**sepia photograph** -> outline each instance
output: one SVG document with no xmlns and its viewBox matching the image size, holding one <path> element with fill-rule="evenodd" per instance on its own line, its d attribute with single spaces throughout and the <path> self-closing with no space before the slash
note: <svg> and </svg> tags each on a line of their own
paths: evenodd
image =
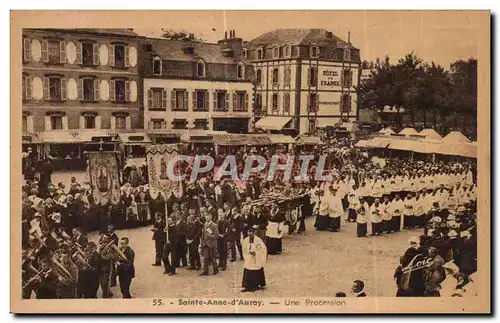
<svg viewBox="0 0 500 323">
<path fill-rule="evenodd" d="M 491 312 L 490 255 L 490 11 L 166 11 L 11 11 L 11 313 L 487 313 Z"/>
</svg>

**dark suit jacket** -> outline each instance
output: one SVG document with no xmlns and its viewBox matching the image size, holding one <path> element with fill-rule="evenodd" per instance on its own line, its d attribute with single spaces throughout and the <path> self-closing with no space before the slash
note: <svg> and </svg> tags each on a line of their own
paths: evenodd
<svg viewBox="0 0 500 323">
<path fill-rule="evenodd" d="M 131 278 L 135 277 L 135 269 L 134 265 L 135 253 L 129 245 L 122 250 L 128 261 L 121 262 L 118 266 L 118 275 L 130 275 Z"/>
<path fill-rule="evenodd" d="M 87 246 L 88 242 L 88 237 L 86 235 L 82 234 L 81 234 L 77 240 L 76 238 L 76 242 L 81 246 L 83 247 L 81 248 L 85 248 Z"/>
<path fill-rule="evenodd" d="M 218 227 L 216 223 L 212 222 L 208 223 L 205 223 L 202 231 L 201 242 L 202 246 L 206 246 L 210 248 L 216 248 L 217 244 L 218 232 Z"/>
<path fill-rule="evenodd" d="M 159 221 L 159 222 L 155 220 L 154 224 L 154 228 L 157 229 L 153 234 L 153 240 L 161 241 L 165 242 L 166 238 L 166 235 L 164 231 L 166 226 L 166 224 L 164 220 Z"/>
</svg>

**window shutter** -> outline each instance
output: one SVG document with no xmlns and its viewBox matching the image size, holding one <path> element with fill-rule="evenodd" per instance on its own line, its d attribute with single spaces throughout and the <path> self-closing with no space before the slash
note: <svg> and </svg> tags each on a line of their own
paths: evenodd
<svg viewBox="0 0 500 323">
<path fill-rule="evenodd" d="M 132 128 L 131 123 L 131 117 L 132 116 L 128 115 L 126 117 L 126 129 L 130 129 Z"/>
<path fill-rule="evenodd" d="M 315 109 L 316 112 L 319 112 L 319 93 L 316 93 Z"/>
<path fill-rule="evenodd" d="M 48 41 L 44 40 L 43 40 L 41 44 L 42 60 L 42 61 L 47 63 L 49 61 L 48 46 Z"/>
<path fill-rule="evenodd" d="M 230 97 L 229 99 L 230 94 L 226 92 L 225 95 L 225 110 L 229 111 L 229 101 Z"/>
<path fill-rule="evenodd" d="M 109 62 L 110 66 L 115 66 L 115 46 L 113 45 L 110 46 L 109 55 Z"/>
<path fill-rule="evenodd" d="M 128 102 L 130 101 L 130 81 L 126 81 L 125 84 L 125 101 Z"/>
<path fill-rule="evenodd" d="M 94 89 L 94 100 L 96 101 L 100 100 L 99 85 L 99 81 L 100 80 L 96 79 L 93 81 Z"/>
<path fill-rule="evenodd" d="M 342 87 L 344 87 L 344 73 L 345 75 L 344 71 L 344 69 L 341 74 L 341 82 L 340 82 Z"/>
<path fill-rule="evenodd" d="M 309 67 L 308 72 L 308 83 L 307 83 L 310 87 L 312 84 L 312 78 L 311 80 L 312 69 L 313 68 Z"/>
<path fill-rule="evenodd" d="M 112 101 L 116 101 L 116 95 L 115 86 L 115 82 L 114 80 L 110 80 L 109 89 L 110 87 L 110 100 Z"/>
<path fill-rule="evenodd" d="M 212 111 L 216 111 L 217 109 L 217 91 L 213 91 L 213 107 Z"/>
<path fill-rule="evenodd" d="M 98 64 L 99 66 L 99 44 L 93 44 L 93 65 L 97 66 Z"/>
<path fill-rule="evenodd" d="M 60 52 L 60 63 L 65 64 L 66 62 L 66 43 L 65 41 L 61 41 L 59 42 Z"/>
<path fill-rule="evenodd" d="M 162 108 L 167 108 L 167 92 L 166 90 L 162 90 Z"/>
<path fill-rule="evenodd" d="M 125 67 L 130 67 L 130 63 L 129 54 L 130 47 L 129 46 L 125 46 L 124 48 L 125 56 L 124 63 Z"/>
<path fill-rule="evenodd" d="M 188 110 L 188 91 L 186 91 L 188 90 L 184 91 L 184 109 L 187 110 Z"/>
<path fill-rule="evenodd" d="M 82 52 L 82 43 L 77 43 L 76 50 L 76 60 L 77 64 L 81 64 L 83 63 Z"/>
<path fill-rule="evenodd" d="M 95 128 L 97 129 L 101 129 L 101 118 L 100 116 L 96 116 L 95 119 Z"/>
<path fill-rule="evenodd" d="M 23 58 L 25 62 L 29 62 L 31 59 L 31 40 L 26 38 L 24 39 L 23 40 Z"/>
<path fill-rule="evenodd" d="M 276 96 L 277 98 L 277 109 L 276 109 L 278 112 L 279 115 L 279 111 L 281 106 L 280 94 L 279 93 L 275 94 L 278 96 Z"/>
<path fill-rule="evenodd" d="M 67 79 L 65 78 L 61 78 L 60 87 L 61 85 L 61 100 L 67 100 Z"/>
<path fill-rule="evenodd" d="M 171 108 L 173 111 L 176 107 L 176 98 L 175 91 L 171 91 Z"/>
<path fill-rule="evenodd" d="M 232 93 L 232 98 L 233 111 L 236 110 L 237 110 L 241 107 L 238 107 L 237 97 L 237 93 L 235 92 Z"/>
<path fill-rule="evenodd" d="M 153 108 L 153 91 L 152 89 L 148 89 L 147 92 L 147 107 L 149 108 Z"/>
<path fill-rule="evenodd" d="M 349 87 L 352 87 L 353 81 L 353 71 L 350 71 L 349 83 Z"/>
<path fill-rule="evenodd" d="M 347 95 L 348 101 L 348 111 L 351 111 L 352 107 L 351 103 L 352 104 L 350 95 Z"/>
<path fill-rule="evenodd" d="M 80 129 L 84 129 L 85 127 L 85 116 L 81 115 L 79 117 L 79 121 Z"/>
<path fill-rule="evenodd" d="M 153 129 L 153 121 L 149 120 L 151 121 L 148 121 L 148 129 Z"/>
<path fill-rule="evenodd" d="M 83 79 L 79 79 L 78 81 L 77 88 L 77 94 L 78 100 L 83 100 L 83 87 L 84 89 L 83 84 Z"/>
<path fill-rule="evenodd" d="M 116 116 L 112 116 L 110 119 L 110 123 L 111 129 L 114 129 L 112 130 L 116 129 Z"/>
<path fill-rule="evenodd" d="M 46 131 L 50 131 L 52 130 L 51 117 L 49 116 L 45 116 L 45 126 L 44 130 Z"/>
<path fill-rule="evenodd" d="M 49 78 L 45 77 L 43 79 L 43 96 L 44 100 L 50 100 L 49 83 Z"/>
<path fill-rule="evenodd" d="M 32 99 L 32 78 L 30 77 L 26 77 L 25 80 L 25 98 L 29 100 Z"/>
<path fill-rule="evenodd" d="M 250 110 L 249 107 L 249 97 L 248 93 L 245 93 L 245 103 L 244 107 L 245 111 L 249 111 Z"/>
<path fill-rule="evenodd" d="M 197 98 L 196 91 L 193 91 L 192 94 L 192 104 L 193 104 L 192 108 L 193 110 L 197 109 Z"/>
<path fill-rule="evenodd" d="M 204 104 L 203 108 L 206 110 L 210 109 L 209 108 L 209 92 L 207 91 L 205 91 L 204 98 Z"/>
<path fill-rule="evenodd" d="M 309 93 L 307 96 L 307 108 L 309 112 L 311 108 L 311 96 Z"/>
</svg>

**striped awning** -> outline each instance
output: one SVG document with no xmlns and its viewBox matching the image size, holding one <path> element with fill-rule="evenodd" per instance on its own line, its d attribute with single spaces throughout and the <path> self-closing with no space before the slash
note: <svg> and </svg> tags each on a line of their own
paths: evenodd
<svg viewBox="0 0 500 323">
<path fill-rule="evenodd" d="M 253 146 L 261 146 L 272 145 L 273 143 L 267 135 L 249 134 L 224 134 L 220 135 L 216 134 L 214 137 L 214 144 L 222 146 L 246 146 L 244 145 Z"/>
</svg>

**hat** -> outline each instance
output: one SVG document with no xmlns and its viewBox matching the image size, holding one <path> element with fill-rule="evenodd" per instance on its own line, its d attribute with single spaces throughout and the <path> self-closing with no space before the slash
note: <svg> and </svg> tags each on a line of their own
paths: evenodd
<svg viewBox="0 0 500 323">
<path fill-rule="evenodd" d="M 437 216 L 435 216 L 431 218 L 430 221 L 432 223 L 441 223 L 442 221 L 441 217 Z"/>
<path fill-rule="evenodd" d="M 410 245 L 415 244 L 417 244 L 418 246 L 419 242 L 419 239 L 416 237 L 411 237 L 408 241 Z"/>
<path fill-rule="evenodd" d="M 454 230 L 452 230 L 448 232 L 448 236 L 451 238 L 456 238 L 458 235 L 456 231 Z"/>
<path fill-rule="evenodd" d="M 466 230 L 467 231 L 464 231 L 460 232 L 460 236 L 462 237 L 466 237 L 471 238 L 471 234 L 470 232 Z"/>
</svg>

